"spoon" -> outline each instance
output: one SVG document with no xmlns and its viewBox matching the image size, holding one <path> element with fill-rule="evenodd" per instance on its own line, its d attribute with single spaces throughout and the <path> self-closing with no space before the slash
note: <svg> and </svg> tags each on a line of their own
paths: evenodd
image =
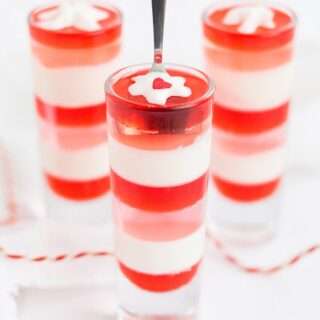
<svg viewBox="0 0 320 320">
<path fill-rule="evenodd" d="M 152 0 L 153 22 L 154 45 L 154 58 L 152 67 L 149 72 L 158 72 L 167 73 L 162 62 L 163 60 L 163 44 L 164 26 L 165 18 L 166 0 Z"/>
</svg>

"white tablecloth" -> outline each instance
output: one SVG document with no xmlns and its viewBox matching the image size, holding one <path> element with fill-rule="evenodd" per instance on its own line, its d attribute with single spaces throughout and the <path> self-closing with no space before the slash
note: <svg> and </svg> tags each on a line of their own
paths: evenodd
<svg viewBox="0 0 320 320">
<path fill-rule="evenodd" d="M 320 132 L 319 128 L 320 116 L 320 31 L 319 5 L 316 0 L 302 2 L 298 0 L 286 0 L 287 4 L 295 8 L 300 18 L 297 46 L 297 71 L 293 111 L 290 132 L 290 167 L 285 183 L 284 205 L 282 212 L 282 225 L 276 238 L 271 242 L 255 247 L 227 247 L 247 264 L 273 265 L 286 259 L 307 246 L 320 241 L 319 229 L 320 223 Z M 320 254 L 308 257 L 299 264 L 278 274 L 271 276 L 248 275 L 227 264 L 214 250 L 209 251 L 205 263 L 204 280 L 200 319 L 241 320 L 319 319 L 318 299 L 320 292 Z M 0 37 L 1 41 L 0 62 L 0 136 L 5 143 L 13 160 L 16 188 L 19 202 L 26 212 L 31 211 L 41 216 L 43 209 L 34 109 L 32 103 L 32 82 L 26 22 L 26 14 L 30 9 L 44 1 L 36 0 L 2 0 Z M 19 320 L 66 320 L 105 319 L 106 314 L 112 317 L 115 307 L 115 300 L 112 281 L 112 264 L 110 258 L 87 258 L 75 266 L 68 263 L 54 266 L 44 265 L 35 267 L 27 263 L 6 261 L 6 265 L 14 279 L 10 280 L 4 271 L 0 273 L 0 320 L 14 320 L 14 305 L 9 293 L 17 283 L 23 286 L 17 299 Z M 205 0 L 168 0 L 168 10 L 165 49 L 165 60 L 201 67 L 201 25 L 199 18 L 202 10 L 213 1 Z M 54 224 L 42 221 L 17 231 L 18 239 L 11 230 L 6 233 L 0 230 L 0 246 L 16 250 L 20 242 L 19 253 L 40 254 L 47 248 L 45 240 L 52 232 L 52 237 L 62 239 L 71 232 L 73 241 L 66 246 L 64 242 L 55 242 L 57 247 L 50 247 L 51 252 L 57 252 L 62 249 L 72 252 L 84 247 L 97 250 L 106 249 L 108 234 L 103 229 L 95 230 L 91 228 L 56 228 Z M 124 65 L 150 61 L 152 54 L 152 41 L 150 0 L 114 0 L 114 4 L 119 6 L 125 14 L 124 49 L 121 56 Z M 89 243 L 83 241 L 85 235 L 93 241 Z M 7 285 L 3 286 L 3 279 L 7 279 Z M 0 264 L 0 271 L 5 269 Z"/>
</svg>

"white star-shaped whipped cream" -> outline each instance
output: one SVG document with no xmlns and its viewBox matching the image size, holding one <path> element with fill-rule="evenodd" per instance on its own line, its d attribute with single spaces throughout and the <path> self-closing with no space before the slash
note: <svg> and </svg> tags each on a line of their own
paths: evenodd
<svg viewBox="0 0 320 320">
<path fill-rule="evenodd" d="M 96 31 L 102 29 L 98 22 L 107 18 L 108 18 L 109 14 L 105 11 L 100 10 L 96 8 L 92 5 L 84 1 L 79 1 L 73 2 L 65 1 L 55 9 L 48 12 L 43 13 L 39 15 L 40 22 L 38 22 L 38 26 L 44 29 L 51 30 L 57 30 L 62 29 L 68 27 L 75 27 L 81 30 L 90 32 L 91 31 Z"/>
<path fill-rule="evenodd" d="M 224 18 L 223 23 L 226 25 L 236 25 L 240 24 L 238 31 L 244 34 L 252 34 L 256 31 L 259 26 L 271 29 L 275 28 L 275 24 L 273 19 L 274 17 L 274 12 L 270 8 L 263 6 L 251 6 L 240 6 L 232 9 L 228 11 L 228 12 Z"/>
<path fill-rule="evenodd" d="M 161 105 L 165 105 L 168 98 L 175 96 L 176 97 L 188 97 L 192 94 L 192 90 L 188 87 L 185 86 L 186 79 L 182 77 L 175 76 L 171 76 L 164 72 L 150 72 L 144 75 L 133 77 L 132 79 L 135 83 L 128 88 L 129 92 L 132 96 L 144 96 L 149 103 Z"/>
</svg>

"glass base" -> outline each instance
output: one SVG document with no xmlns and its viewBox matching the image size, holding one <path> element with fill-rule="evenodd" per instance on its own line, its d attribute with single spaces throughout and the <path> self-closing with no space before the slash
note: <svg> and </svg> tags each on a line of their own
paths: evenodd
<svg viewBox="0 0 320 320">
<path fill-rule="evenodd" d="M 136 319 L 192 319 L 196 312 L 198 305 L 199 298 L 200 278 L 201 271 L 200 273 L 199 271 L 195 278 L 188 284 L 176 290 L 165 292 L 157 293 L 144 290 L 136 286 L 132 283 L 123 275 L 119 273 L 118 280 L 118 294 L 120 313 L 123 320 Z"/>
<path fill-rule="evenodd" d="M 274 236 L 277 230 L 278 221 L 280 214 L 282 199 L 281 190 L 278 190 L 271 196 L 262 200 L 253 202 L 238 202 L 224 197 L 213 186 L 209 196 L 210 202 L 208 215 L 209 219 L 209 227 L 212 232 L 224 241 L 233 243 L 244 244 L 256 244 L 268 240 Z"/>
<path fill-rule="evenodd" d="M 107 225 L 112 223 L 111 202 L 111 194 L 109 193 L 104 196 L 94 199 L 87 201 L 74 201 L 63 198 L 57 195 L 51 190 L 46 186 L 46 192 L 47 216 L 51 219 L 63 222 L 70 223 L 75 223 L 87 225 Z"/>
<path fill-rule="evenodd" d="M 149 316 L 133 314 L 127 312 L 123 310 L 119 310 L 118 315 L 118 320 L 195 320 L 198 318 L 196 314 L 177 315 L 173 316 L 172 315 L 166 316 Z"/>
</svg>

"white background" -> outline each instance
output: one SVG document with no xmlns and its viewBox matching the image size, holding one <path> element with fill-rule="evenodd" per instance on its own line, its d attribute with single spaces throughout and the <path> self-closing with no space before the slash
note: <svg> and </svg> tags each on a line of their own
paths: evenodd
<svg viewBox="0 0 320 320">
<path fill-rule="evenodd" d="M 237 319 L 256 320 L 276 320 L 280 319 L 301 320 L 316 320 L 320 318 L 319 302 L 320 290 L 320 254 L 308 258 L 296 267 L 270 277 L 246 275 L 229 266 L 216 253 L 211 253 L 207 259 L 201 313 L 201 319 L 233 320 Z M 24 178 L 22 188 L 28 198 L 35 202 L 38 196 L 37 181 L 33 177 L 34 172 L 30 168 L 35 164 L 37 152 L 36 143 L 35 117 L 32 99 L 32 82 L 26 20 L 27 13 L 34 7 L 44 2 L 40 0 L 1 0 L 0 23 L 0 137 L 18 147 L 20 154 L 24 153 L 23 165 L 19 167 L 20 173 Z M 285 186 L 285 202 L 282 214 L 282 227 L 277 238 L 269 244 L 250 248 L 230 247 L 231 251 L 236 253 L 246 262 L 261 265 L 272 265 L 289 257 L 307 245 L 320 240 L 320 180 L 314 170 L 313 156 L 299 161 L 291 158 L 291 165 Z M 299 17 L 299 29 L 297 43 L 297 71 L 293 113 L 320 106 L 320 65 L 320 7 L 318 0 L 288 0 L 283 2 L 295 9 Z M 19 316 L 21 320 L 74 319 L 104 319 L 110 293 L 108 288 L 87 288 L 80 290 L 75 289 L 43 291 L 25 290 L 19 298 Z M 165 60 L 202 67 L 201 50 L 201 12 L 214 0 L 168 0 L 167 20 L 165 46 Z M 119 7 L 124 12 L 124 49 L 122 55 L 123 64 L 138 63 L 150 61 L 152 57 L 152 38 L 150 0 L 114 0 L 113 4 Z M 79 314 L 80 306 L 84 305 L 87 301 L 87 309 Z M 303 151 L 299 149 L 292 152 L 298 158 Z M 306 143 L 302 142 L 297 148 L 303 148 Z M 319 144 L 310 149 L 320 148 Z"/>
</svg>

